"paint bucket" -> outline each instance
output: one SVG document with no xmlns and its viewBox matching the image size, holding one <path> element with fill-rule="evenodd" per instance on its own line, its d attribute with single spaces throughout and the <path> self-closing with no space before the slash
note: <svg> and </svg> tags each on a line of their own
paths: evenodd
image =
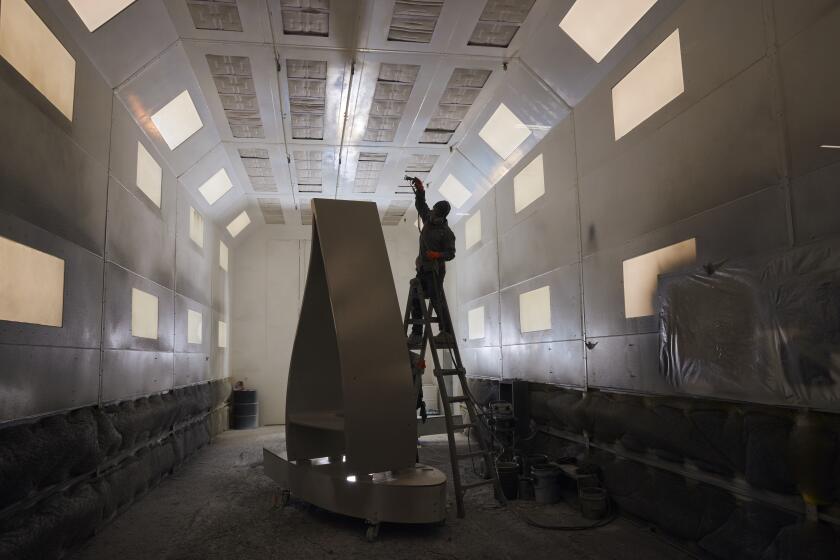
<svg viewBox="0 0 840 560">
<path fill-rule="evenodd" d="M 595 520 L 601 519 L 606 515 L 607 509 L 607 493 L 603 488 L 595 487 L 583 487 L 579 489 L 579 500 L 582 514 L 584 518 Z"/>
<path fill-rule="evenodd" d="M 561 471 L 558 465 L 551 463 L 545 463 L 543 464 L 533 465 L 531 469 L 534 488 L 534 492 L 537 503 L 546 504 L 552 504 L 560 501 L 560 491 L 559 476 Z"/>
<path fill-rule="evenodd" d="M 518 466 L 516 462 L 498 461 L 496 465 L 497 472 L 502 490 L 507 499 L 512 500 L 517 498 L 518 488 L 519 483 L 518 476 Z"/>
<path fill-rule="evenodd" d="M 526 476 L 530 476 L 532 466 L 537 465 L 548 463 L 548 456 L 543 454 L 534 454 L 530 455 L 522 455 L 520 458 L 522 462 L 522 474 Z"/>
<path fill-rule="evenodd" d="M 526 476 L 520 476 L 519 479 L 519 492 L 518 492 L 520 500 L 534 500 L 534 488 L 533 483 L 531 478 Z"/>
</svg>

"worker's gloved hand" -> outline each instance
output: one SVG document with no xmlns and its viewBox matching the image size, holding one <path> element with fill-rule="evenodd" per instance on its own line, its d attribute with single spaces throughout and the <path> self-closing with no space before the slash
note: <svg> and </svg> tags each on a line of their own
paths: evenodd
<svg viewBox="0 0 840 560">
<path fill-rule="evenodd" d="M 423 181 L 416 177 L 411 179 L 412 186 L 419 192 L 424 192 L 424 188 Z"/>
<path fill-rule="evenodd" d="M 443 258 L 443 253 L 435 251 L 427 250 L 425 254 L 425 257 L 430 260 L 437 260 Z"/>
</svg>

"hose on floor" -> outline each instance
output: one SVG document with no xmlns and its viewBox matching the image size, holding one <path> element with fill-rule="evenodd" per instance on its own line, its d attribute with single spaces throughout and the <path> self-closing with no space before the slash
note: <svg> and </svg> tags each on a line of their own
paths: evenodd
<svg viewBox="0 0 840 560">
<path fill-rule="evenodd" d="M 513 507 L 508 508 L 518 517 L 529 525 L 542 529 L 566 531 L 580 531 L 600 528 L 610 524 L 617 518 L 617 512 L 612 505 L 612 501 L 607 498 L 607 511 L 604 518 L 590 524 L 580 525 L 564 525 L 550 524 L 537 521 Z"/>
</svg>

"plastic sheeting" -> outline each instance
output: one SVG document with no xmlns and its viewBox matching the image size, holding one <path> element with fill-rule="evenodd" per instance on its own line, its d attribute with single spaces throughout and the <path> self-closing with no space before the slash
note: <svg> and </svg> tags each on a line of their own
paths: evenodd
<svg viewBox="0 0 840 560">
<path fill-rule="evenodd" d="M 659 287 L 660 343 L 660 370 L 676 392 L 746 401 L 840 410 L 840 242 L 834 241 L 791 250 L 777 255 L 726 262 L 716 267 L 709 265 L 699 272 L 661 277 Z"/>
</svg>

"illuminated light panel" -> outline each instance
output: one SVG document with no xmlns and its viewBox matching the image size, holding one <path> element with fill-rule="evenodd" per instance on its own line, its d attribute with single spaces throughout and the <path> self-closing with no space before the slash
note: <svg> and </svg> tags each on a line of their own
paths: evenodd
<svg viewBox="0 0 840 560">
<path fill-rule="evenodd" d="M 170 149 L 175 149 L 196 132 L 202 128 L 203 124 L 191 97 L 189 92 L 185 90 L 159 110 L 151 116 L 151 120 Z"/>
<path fill-rule="evenodd" d="M 220 268 L 227 272 L 229 263 L 229 250 L 227 246 L 224 242 L 220 241 L 219 244 L 219 262 Z"/>
<path fill-rule="evenodd" d="M 158 339 L 158 298 L 154 295 L 132 287 L 131 336 L 150 339 Z"/>
<path fill-rule="evenodd" d="M 226 228 L 230 235 L 235 238 L 238 234 L 242 232 L 251 222 L 251 221 L 246 211 L 244 211 L 231 221 Z"/>
<path fill-rule="evenodd" d="M 469 310 L 468 315 L 468 331 L 470 340 L 484 339 L 485 335 L 484 307 L 482 306 Z"/>
<path fill-rule="evenodd" d="M 138 142 L 136 183 L 138 188 L 160 209 L 161 203 L 162 169 L 155 159 L 148 152 L 141 142 Z"/>
<path fill-rule="evenodd" d="M 18 72 L 70 120 L 73 121 L 73 113 L 76 63 L 74 59 L 39 17 L 29 6 L 25 0 L 3 0 L 0 4 L 0 55 Z"/>
<path fill-rule="evenodd" d="M 136 0 L 68 0 L 71 5 L 89 31 L 92 32 L 99 28 L 131 4 Z"/>
<path fill-rule="evenodd" d="M 601 61 L 653 6 L 657 0 L 577 0 L 558 26 L 571 37 L 596 63 Z"/>
<path fill-rule="evenodd" d="M 494 113 L 479 132 L 480 137 L 503 159 L 507 159 L 531 134 L 530 129 L 502 102 Z"/>
<path fill-rule="evenodd" d="M 550 289 L 548 285 L 535 290 L 523 293 L 519 295 L 520 325 L 520 329 L 521 333 L 542 331 L 551 329 Z"/>
<path fill-rule="evenodd" d="M 654 315 L 658 279 L 659 275 L 677 270 L 694 264 L 696 260 L 696 242 L 694 238 L 624 261 L 623 268 L 625 317 L 630 318 Z"/>
<path fill-rule="evenodd" d="M 476 211 L 474 215 L 468 218 L 465 224 L 465 248 L 469 249 L 473 246 L 481 241 L 482 237 L 481 211 Z"/>
<path fill-rule="evenodd" d="M 441 195 L 449 201 L 455 208 L 459 208 L 468 201 L 472 194 L 459 180 L 452 175 L 449 175 L 442 185 L 438 189 Z"/>
<path fill-rule="evenodd" d="M 612 94 L 615 140 L 621 138 L 684 92 L 684 85 L 679 30 L 677 29 L 621 80 L 612 90 Z"/>
<path fill-rule="evenodd" d="M 819 147 L 826 149 L 839 149 L 840 151 L 840 145 L 824 145 L 826 144 L 822 145 Z"/>
<path fill-rule="evenodd" d="M 202 313 L 188 308 L 187 325 L 188 344 L 202 344 Z"/>
<path fill-rule="evenodd" d="M 0 321 L 9 321 L 56 327 L 61 327 L 63 322 L 64 270 L 64 260 L 54 256 L 0 236 L 0 315 Z"/>
<path fill-rule="evenodd" d="M 190 206 L 189 221 L 189 231 L 190 239 L 203 249 L 204 237 L 204 220 L 202 215 L 194 208 Z"/>
<path fill-rule="evenodd" d="M 515 213 L 522 211 L 545 193 L 543 157 L 541 153 L 514 177 L 514 199 Z"/>
<path fill-rule="evenodd" d="M 208 203 L 212 205 L 216 202 L 229 191 L 230 191 L 233 185 L 225 169 L 222 168 L 203 184 L 199 189 L 199 191 Z"/>
<path fill-rule="evenodd" d="M 222 321 L 218 321 L 218 348 L 226 348 L 227 346 L 228 335 L 227 332 L 227 324 Z"/>
</svg>

